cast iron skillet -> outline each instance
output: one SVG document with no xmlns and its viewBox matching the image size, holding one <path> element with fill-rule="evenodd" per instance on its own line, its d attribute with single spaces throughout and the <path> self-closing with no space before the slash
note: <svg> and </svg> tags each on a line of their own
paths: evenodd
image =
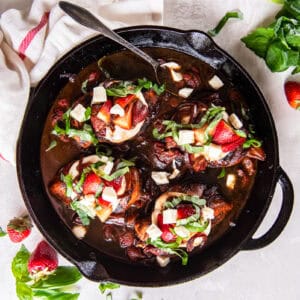
<svg viewBox="0 0 300 300">
<path fill-rule="evenodd" d="M 205 33 L 197 31 L 182 31 L 170 28 L 146 26 L 142 27 L 131 27 L 116 31 L 132 43 L 139 47 L 156 47 L 167 48 L 183 52 L 204 61 L 229 78 L 249 100 L 248 104 L 253 114 L 257 132 L 257 136 L 262 137 L 267 160 L 260 163 L 255 182 L 251 194 L 234 227 L 200 254 L 191 257 L 187 266 L 181 266 L 180 262 L 174 262 L 166 268 L 139 266 L 117 261 L 110 257 L 101 253 L 90 246 L 74 237 L 58 216 L 48 198 L 43 184 L 40 163 L 40 143 L 44 124 L 49 110 L 62 87 L 66 84 L 66 79 L 60 79 L 60 73 L 77 73 L 83 68 L 106 54 L 121 50 L 120 46 L 102 36 L 98 36 L 83 43 L 64 56 L 49 72 L 34 91 L 29 102 L 18 141 L 17 160 L 19 182 L 25 203 L 34 222 L 45 237 L 60 253 L 77 266 L 84 276 L 95 281 L 107 280 L 127 285 L 144 286 L 160 286 L 173 284 L 190 280 L 211 271 L 224 263 L 240 250 L 259 249 L 269 244 L 276 239 L 286 225 L 292 210 L 293 202 L 293 190 L 291 182 L 279 165 L 277 134 L 272 117 L 263 96 L 256 85 L 244 69 L 231 57 L 216 45 Z M 270 230 L 258 239 L 252 237 L 265 215 L 272 199 L 275 187 L 279 181 L 282 191 L 282 203 L 280 213 Z"/>
</svg>

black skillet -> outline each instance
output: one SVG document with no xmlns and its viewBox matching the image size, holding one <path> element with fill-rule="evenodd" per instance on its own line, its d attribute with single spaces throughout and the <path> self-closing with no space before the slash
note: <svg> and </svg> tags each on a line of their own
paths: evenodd
<svg viewBox="0 0 300 300">
<path fill-rule="evenodd" d="M 66 79 L 59 78 L 61 73 L 78 73 L 81 69 L 105 55 L 122 50 L 121 46 L 101 36 L 90 39 L 77 47 L 63 57 L 49 72 L 33 92 L 28 105 L 19 137 L 17 153 L 17 163 L 19 183 L 28 210 L 36 225 L 45 237 L 63 256 L 76 265 L 83 274 L 91 280 L 97 281 L 106 280 L 128 285 L 141 286 L 158 286 L 169 285 L 190 280 L 203 275 L 218 267 L 224 263 L 240 250 L 250 250 L 262 248 L 275 240 L 279 235 L 285 226 L 291 213 L 293 204 L 293 187 L 285 172 L 279 167 L 278 144 L 275 125 L 265 100 L 257 86 L 247 73 L 236 61 L 220 48 L 204 32 L 194 31 L 184 31 L 163 27 L 142 26 L 122 29 L 116 31 L 123 37 L 138 47 L 154 47 L 167 48 L 188 54 L 207 63 L 235 84 L 246 98 L 250 107 L 256 127 L 257 135 L 262 138 L 264 147 L 267 157 L 266 161 L 260 163 L 252 191 L 246 204 L 236 222 L 236 226 L 230 230 L 207 248 L 200 254 L 191 257 L 187 266 L 181 266 L 180 262 L 174 262 L 166 268 L 149 267 L 117 261 L 75 238 L 59 217 L 50 202 L 44 187 L 40 164 L 40 144 L 44 125 L 49 111 L 59 92 L 66 83 Z M 262 221 L 271 202 L 277 182 L 282 187 L 282 203 L 279 215 L 270 230 L 258 239 L 251 238 Z"/>
</svg>

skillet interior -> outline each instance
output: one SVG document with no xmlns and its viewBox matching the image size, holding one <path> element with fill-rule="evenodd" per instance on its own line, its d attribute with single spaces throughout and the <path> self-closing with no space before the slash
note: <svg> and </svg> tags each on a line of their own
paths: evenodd
<svg viewBox="0 0 300 300">
<path fill-rule="evenodd" d="M 187 267 L 181 267 L 179 263 L 175 263 L 164 269 L 154 267 L 145 269 L 142 265 L 133 267 L 127 264 L 117 262 L 103 254 L 101 255 L 91 247 L 75 238 L 66 227 L 56 213 L 49 200 L 43 185 L 39 157 L 40 142 L 44 123 L 48 112 L 59 92 L 66 83 L 66 79 L 59 79 L 59 75 L 63 73 L 77 73 L 83 68 L 106 54 L 119 51 L 121 47 L 102 37 L 97 37 L 83 44 L 68 54 L 56 64 L 37 88 L 31 99 L 20 136 L 18 151 L 18 167 L 20 183 L 26 204 L 36 224 L 42 232 L 62 254 L 79 266 L 88 277 L 94 280 L 107 279 L 127 284 L 154 286 L 170 284 L 191 279 L 204 274 L 220 265 L 238 251 L 244 242 L 250 238 L 264 216 L 272 197 L 275 184 L 275 173 L 278 166 L 278 157 L 277 140 L 273 122 L 268 109 L 262 96 L 256 86 L 245 72 L 234 60 L 213 44 L 207 36 L 199 32 L 185 32 L 164 28 L 151 27 L 139 28 L 124 29 L 119 31 L 128 40 L 138 46 L 167 48 L 186 53 L 206 62 L 215 68 L 236 85 L 248 101 L 248 105 L 252 112 L 258 136 L 262 137 L 267 160 L 260 164 L 252 192 L 234 228 L 199 255 L 192 256 Z M 98 263 L 103 263 L 104 269 Z"/>
</svg>

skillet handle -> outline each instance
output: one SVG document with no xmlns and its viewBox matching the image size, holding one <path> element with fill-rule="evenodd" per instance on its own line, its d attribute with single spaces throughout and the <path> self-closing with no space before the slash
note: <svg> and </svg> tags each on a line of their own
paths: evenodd
<svg viewBox="0 0 300 300">
<path fill-rule="evenodd" d="M 291 182 L 287 175 L 281 167 L 278 168 L 277 179 L 278 180 L 282 190 L 282 201 L 281 208 L 276 220 L 272 226 L 265 234 L 258 238 L 250 238 L 245 244 L 242 248 L 242 250 L 253 250 L 265 247 L 274 241 L 280 234 L 286 225 L 288 221 L 292 211 L 294 199 L 293 187 Z"/>
<path fill-rule="evenodd" d="M 103 281 L 107 281 L 109 280 L 109 276 L 103 265 L 95 260 L 89 260 L 85 261 L 79 261 L 81 262 L 75 261 L 74 263 L 79 270 L 87 279 L 98 282 Z"/>
</svg>

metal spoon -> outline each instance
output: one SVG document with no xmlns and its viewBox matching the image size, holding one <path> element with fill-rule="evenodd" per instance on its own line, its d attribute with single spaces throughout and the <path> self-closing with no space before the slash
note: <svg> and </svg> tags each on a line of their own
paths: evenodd
<svg viewBox="0 0 300 300">
<path fill-rule="evenodd" d="M 106 37 L 118 43 L 137 55 L 149 64 L 151 65 L 155 75 L 156 80 L 160 84 L 165 83 L 160 80 L 158 75 L 158 71 L 160 66 L 160 63 L 144 52 L 132 44 L 127 41 L 119 35 L 110 29 L 105 25 L 97 18 L 87 10 L 84 8 L 64 1 L 60 1 L 59 5 L 62 10 L 76 21 L 82 25 L 95 30 L 99 32 Z"/>
</svg>

